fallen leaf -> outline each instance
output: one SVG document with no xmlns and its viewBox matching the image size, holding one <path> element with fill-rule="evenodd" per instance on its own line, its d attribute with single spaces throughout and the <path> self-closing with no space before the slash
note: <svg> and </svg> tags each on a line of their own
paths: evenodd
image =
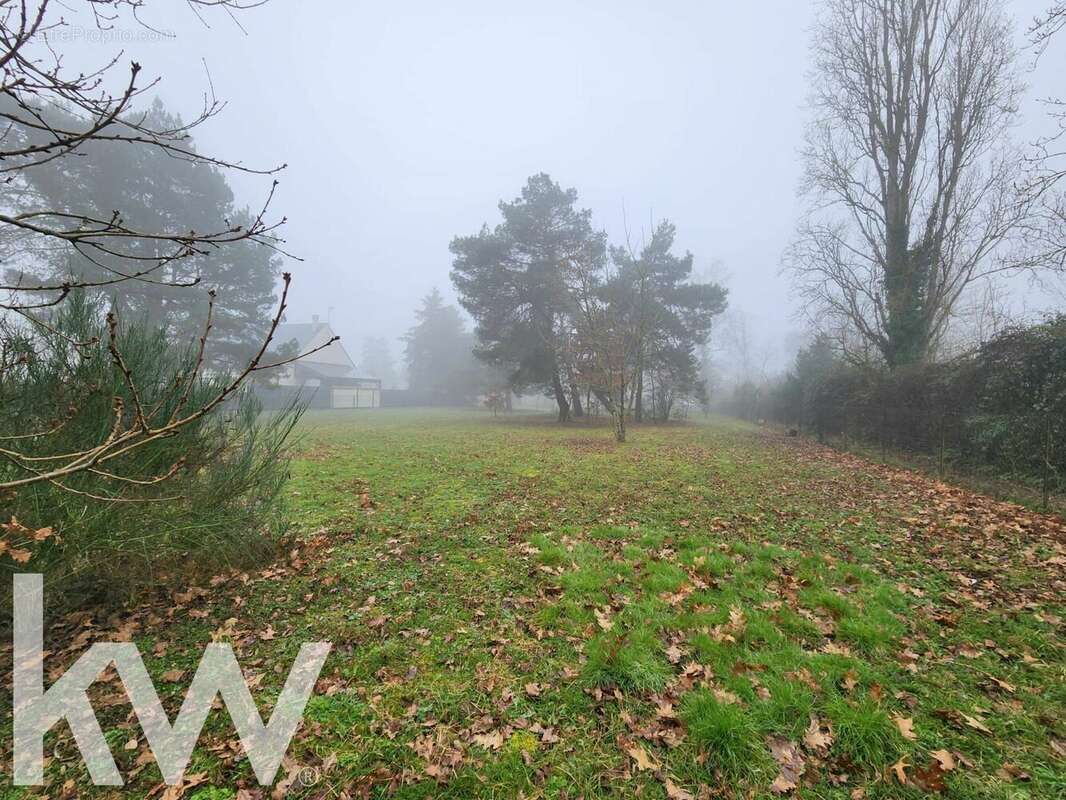
<svg viewBox="0 0 1066 800">
<path fill-rule="evenodd" d="M 503 735 L 501 731 L 494 731 L 489 733 L 474 735 L 472 738 L 473 743 L 477 744 L 486 749 L 495 751 L 500 749 L 503 745 L 504 739 Z"/>
<path fill-rule="evenodd" d="M 604 631 L 610 631 L 613 627 L 613 623 L 607 614 L 600 609 L 596 608 L 594 613 L 599 627 Z"/>
<path fill-rule="evenodd" d="M 914 724 L 913 718 L 906 718 L 897 715 L 893 717 L 893 721 L 895 722 L 900 733 L 905 739 L 912 741 L 918 740 L 913 728 Z"/>
<path fill-rule="evenodd" d="M 207 778 L 207 772 L 188 775 L 190 774 L 184 774 L 179 784 L 167 786 L 162 795 L 162 800 L 180 800 L 188 790 L 206 782 Z"/>
<path fill-rule="evenodd" d="M 976 718 L 960 712 L 960 715 L 967 725 L 974 729 L 992 736 L 993 733 L 982 721 Z"/>
<path fill-rule="evenodd" d="M 642 771 L 653 771 L 659 769 L 661 765 L 648 755 L 648 754 L 640 745 L 634 744 L 626 749 L 627 754 L 634 760 L 638 769 Z"/>
<path fill-rule="evenodd" d="M 911 765 L 906 760 L 906 756 L 902 756 L 891 768 L 894 773 L 896 778 L 901 785 L 906 785 L 907 781 L 906 768 Z"/>
<path fill-rule="evenodd" d="M 695 800 L 694 796 L 689 792 L 676 785 L 668 776 L 664 782 L 664 786 L 668 800 Z"/>
<path fill-rule="evenodd" d="M 932 751 L 931 755 L 939 764 L 941 770 L 946 772 L 954 770 L 957 765 L 954 757 L 951 752 L 945 749 Z"/>
<path fill-rule="evenodd" d="M 915 768 L 910 779 L 912 784 L 926 792 L 941 793 L 945 792 L 947 787 L 944 777 L 944 772 L 940 767 L 938 762 L 934 760 L 927 766 L 923 768 Z"/>
<path fill-rule="evenodd" d="M 796 744 L 782 737 L 775 736 L 766 738 L 772 756 L 779 766 L 779 773 L 771 785 L 771 791 L 778 794 L 783 794 L 793 790 L 798 786 L 798 782 L 805 770 L 805 762 Z"/>
<path fill-rule="evenodd" d="M 826 754 L 833 741 L 831 731 L 827 728 L 823 730 L 823 726 L 816 716 L 810 716 L 810 724 L 806 730 L 803 738 L 804 744 L 808 749 L 822 755 Z"/>
<path fill-rule="evenodd" d="M 1012 763 L 1004 762 L 1002 766 L 996 773 L 998 777 L 1007 780 L 1014 780 L 1024 782 L 1031 780 L 1031 776 L 1023 770 Z"/>
</svg>

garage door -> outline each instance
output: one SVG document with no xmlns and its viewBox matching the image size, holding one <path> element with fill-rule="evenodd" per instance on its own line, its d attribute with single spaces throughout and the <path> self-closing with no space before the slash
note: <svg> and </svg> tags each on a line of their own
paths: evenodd
<svg viewBox="0 0 1066 800">
<path fill-rule="evenodd" d="M 332 388 L 332 399 L 331 408 L 356 408 L 357 390 L 350 388 Z"/>
</svg>

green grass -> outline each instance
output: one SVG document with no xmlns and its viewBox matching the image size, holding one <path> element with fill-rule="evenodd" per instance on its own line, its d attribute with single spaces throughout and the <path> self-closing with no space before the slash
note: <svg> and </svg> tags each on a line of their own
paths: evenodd
<svg viewBox="0 0 1066 800">
<path fill-rule="evenodd" d="M 730 778 L 736 779 L 754 774 L 760 766 L 764 768 L 767 761 L 762 740 L 758 733 L 753 715 L 738 704 L 720 702 L 708 690 L 700 689 L 688 694 L 685 698 L 682 713 L 692 743 L 706 759 L 704 763 L 712 775 L 717 769 Z"/>
<path fill-rule="evenodd" d="M 152 676 L 186 669 L 184 680 L 159 686 L 174 712 L 204 645 L 221 630 L 257 683 L 256 698 L 276 695 L 301 641 L 325 639 L 335 647 L 290 753 L 291 765 L 329 768 L 290 797 L 327 797 L 342 788 L 354 797 L 536 798 L 665 797 L 665 779 L 697 796 L 703 786 L 727 796 L 765 798 L 777 771 L 767 740 L 784 737 L 806 754 L 805 796 L 844 799 L 860 786 L 870 798 L 918 798 L 920 789 L 900 785 L 890 770 L 903 757 L 908 777 L 946 748 L 960 765 L 945 776 L 951 797 L 1046 800 L 1062 796 L 1066 706 L 1062 596 L 1054 591 L 1056 543 L 1046 520 L 969 495 L 947 497 L 929 482 L 721 419 L 692 425 L 632 426 L 627 444 L 616 446 L 606 425 L 559 425 L 539 416 L 385 410 L 310 414 L 287 493 L 298 555 L 263 573 L 231 577 L 187 608 L 166 599 L 139 612 L 137 638 Z M 234 736 L 225 713 L 212 713 L 193 764 L 207 781 L 184 796 L 222 799 L 255 784 L 246 760 L 222 746 Z M 105 705 L 99 713 L 122 769 L 131 770 L 141 749 L 123 749 L 137 730 L 124 705 Z M 49 796 L 71 778 L 82 796 L 97 794 L 78 765 L 51 761 Z M 160 775 L 149 765 L 132 778 L 131 793 L 144 795 L 157 786 Z M 812 720 L 832 738 L 825 752 L 814 754 L 803 741 Z M 627 750 L 636 744 L 655 762 L 656 770 L 638 770 Z M 896 718 L 912 720 L 915 739 L 902 736 Z M 1002 771 L 1005 761 L 1030 778 L 1023 782 Z M 70 736 L 59 729 L 45 747 Z"/>
</svg>

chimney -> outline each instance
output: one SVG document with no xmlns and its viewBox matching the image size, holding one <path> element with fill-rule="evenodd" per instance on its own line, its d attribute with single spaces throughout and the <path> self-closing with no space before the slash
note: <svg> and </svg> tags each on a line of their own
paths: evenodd
<svg viewBox="0 0 1066 800">
<path fill-rule="evenodd" d="M 320 320 L 320 318 L 318 314 L 314 314 L 313 316 L 312 314 L 312 324 L 317 325 L 319 324 Z"/>
</svg>

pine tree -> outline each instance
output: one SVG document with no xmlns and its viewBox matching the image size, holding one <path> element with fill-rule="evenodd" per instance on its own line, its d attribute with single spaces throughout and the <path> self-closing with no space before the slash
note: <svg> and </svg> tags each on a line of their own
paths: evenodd
<svg viewBox="0 0 1066 800">
<path fill-rule="evenodd" d="M 90 214 L 107 220 L 121 208 L 123 221 L 131 228 L 175 233 L 215 230 L 223 219 L 233 226 L 248 226 L 254 218 L 248 209 L 235 206 L 234 197 L 221 171 L 209 163 L 178 158 L 158 149 L 109 146 L 108 142 L 90 142 L 83 146 L 81 157 L 49 161 L 25 170 L 21 176 L 25 183 L 17 201 L 24 211 L 39 208 L 59 209 L 77 215 Z M 122 282 L 120 291 L 98 290 L 123 318 L 165 327 L 176 341 L 191 341 L 202 333 L 207 306 L 205 293 L 214 289 L 216 297 L 208 358 L 214 367 L 231 368 L 242 365 L 262 341 L 275 300 L 274 287 L 282 263 L 276 252 L 254 241 L 244 241 L 172 262 L 146 280 Z M 159 245 L 143 239 L 130 241 L 118 256 L 84 247 L 49 259 L 54 278 L 100 279 L 118 271 L 129 271 L 130 258 L 158 258 L 164 253 Z M 144 124 L 160 130 L 180 129 L 182 123 L 156 100 L 144 114 Z M 50 110 L 55 121 L 73 127 L 61 109 Z M 196 150 L 191 137 L 184 142 L 187 149 Z"/>
<path fill-rule="evenodd" d="M 473 357 L 474 336 L 468 331 L 458 309 L 445 303 L 439 290 L 435 288 L 422 300 L 422 307 L 415 311 L 417 322 L 403 338 L 406 344 L 405 355 L 409 388 L 416 393 L 426 396 L 435 404 L 448 405 L 469 404 L 479 395 L 484 384 L 483 368 Z"/>
<path fill-rule="evenodd" d="M 567 349 L 574 303 L 568 285 L 568 272 L 577 265 L 602 260 L 605 252 L 604 235 L 592 230 L 590 210 L 576 208 L 577 194 L 573 189 L 564 190 L 545 173 L 531 176 L 518 199 L 498 204 L 504 221 L 491 230 L 486 226 L 476 235 L 455 238 L 450 245 L 454 257 L 452 279 L 464 308 L 474 317 L 479 345 L 476 352 L 483 361 L 508 371 L 512 388 L 537 387 L 555 398 L 561 422 L 571 417 L 576 383 Z"/>
</svg>

